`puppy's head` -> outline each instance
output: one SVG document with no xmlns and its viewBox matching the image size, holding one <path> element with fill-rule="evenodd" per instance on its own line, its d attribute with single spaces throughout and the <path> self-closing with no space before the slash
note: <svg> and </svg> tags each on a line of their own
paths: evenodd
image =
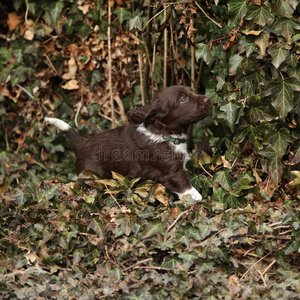
<svg viewBox="0 0 300 300">
<path fill-rule="evenodd" d="M 182 86 L 178 85 L 165 88 L 157 94 L 152 102 L 141 107 L 129 111 L 127 115 L 130 123 L 137 124 L 144 123 L 159 130 L 167 131 L 169 133 L 176 133 L 176 134 L 185 132 L 190 124 L 195 123 L 208 115 L 212 105 L 209 99 L 205 96 L 193 93 L 190 87 Z"/>
</svg>

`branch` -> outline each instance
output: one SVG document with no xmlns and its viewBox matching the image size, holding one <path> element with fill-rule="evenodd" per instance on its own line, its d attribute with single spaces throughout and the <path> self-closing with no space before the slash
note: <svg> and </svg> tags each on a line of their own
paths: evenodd
<svg viewBox="0 0 300 300">
<path fill-rule="evenodd" d="M 220 28 L 222 28 L 222 25 L 218 23 L 208 16 L 201 6 L 199 5 L 197 1 L 195 1 L 196 4 L 203 14 L 216 25 Z"/>
</svg>

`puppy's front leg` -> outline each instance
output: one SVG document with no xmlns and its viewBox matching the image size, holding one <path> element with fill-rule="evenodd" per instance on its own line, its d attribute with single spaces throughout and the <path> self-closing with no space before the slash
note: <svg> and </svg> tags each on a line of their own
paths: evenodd
<svg viewBox="0 0 300 300">
<path fill-rule="evenodd" d="M 202 199 L 202 197 L 200 193 L 193 187 L 192 187 L 188 189 L 187 189 L 181 193 L 176 193 L 179 197 L 180 198 L 184 197 L 182 196 L 190 195 L 193 199 L 197 201 L 201 201 Z"/>
<path fill-rule="evenodd" d="M 161 183 L 167 188 L 171 191 L 175 193 L 181 198 L 184 196 L 189 195 L 195 200 L 197 201 L 201 201 L 202 197 L 200 193 L 193 187 L 192 186 L 188 178 L 188 176 L 185 170 L 181 169 L 171 175 L 161 178 Z"/>
</svg>

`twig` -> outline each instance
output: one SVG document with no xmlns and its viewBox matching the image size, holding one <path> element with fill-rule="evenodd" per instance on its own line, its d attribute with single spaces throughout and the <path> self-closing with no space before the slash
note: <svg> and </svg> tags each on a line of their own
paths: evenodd
<svg viewBox="0 0 300 300">
<path fill-rule="evenodd" d="M 108 5 L 108 29 L 107 33 L 108 37 L 108 59 L 109 71 L 108 69 L 109 84 L 110 100 L 111 108 L 112 128 L 115 128 L 115 118 L 114 103 L 112 87 L 112 64 L 111 45 L 111 8 L 112 2 L 113 1 L 109 0 Z"/>
<path fill-rule="evenodd" d="M 151 267 L 145 266 L 137 266 L 139 267 L 134 267 L 134 269 L 138 269 L 136 268 L 143 269 L 148 269 L 161 270 L 170 271 L 174 271 L 171 269 L 162 267 L 158 267 L 150 266 Z"/>
<path fill-rule="evenodd" d="M 58 72 L 52 63 L 50 59 L 47 54 L 44 53 L 43 55 L 45 56 L 48 62 L 56 74 L 60 77 L 62 77 Z"/>
<path fill-rule="evenodd" d="M 178 221 L 181 217 L 189 212 L 195 208 L 193 207 L 189 208 L 188 210 L 184 211 L 178 215 L 178 216 L 174 221 L 168 228 L 166 231 L 164 238 L 164 241 L 166 241 L 168 232 L 169 232 Z"/>
<path fill-rule="evenodd" d="M 82 97 L 82 99 L 78 106 L 77 111 L 75 115 L 75 117 L 74 121 L 77 128 L 78 128 L 78 121 L 77 121 L 80 110 L 81 110 L 83 98 L 83 94 Z"/>
<path fill-rule="evenodd" d="M 259 274 L 262 280 L 265 287 L 267 286 L 267 285 L 263 276 L 263 275 L 260 270 L 257 270 L 257 271 Z"/>
<path fill-rule="evenodd" d="M 34 99 L 34 96 L 30 93 L 24 88 L 20 85 L 18 84 L 16 85 L 23 91 L 32 99 Z"/>
<path fill-rule="evenodd" d="M 204 167 L 200 161 L 198 162 L 201 167 L 207 175 L 209 175 L 212 179 L 213 177 L 213 175 L 208 172 Z"/>
<path fill-rule="evenodd" d="M 191 86 L 192 89 L 195 93 L 195 55 L 194 38 L 194 33 L 191 38 L 192 45 L 191 46 L 191 79 L 192 77 Z M 193 26 L 194 28 L 193 19 L 191 15 L 190 25 L 193 30 Z"/>
<path fill-rule="evenodd" d="M 120 209 L 122 209 L 121 205 L 120 205 L 116 199 L 112 194 L 106 184 L 104 184 L 107 190 L 110 195 L 114 200 L 116 202 Z"/>
<path fill-rule="evenodd" d="M 260 262 L 270 255 L 272 252 L 268 253 L 268 254 L 264 256 L 256 262 L 250 267 L 248 271 L 245 272 L 241 278 L 242 279 L 251 271 L 254 266 L 255 266 Z"/>
<path fill-rule="evenodd" d="M 143 260 L 136 263 L 135 264 L 124 269 L 122 272 L 125 272 L 140 265 L 141 264 L 145 263 L 146 262 L 154 260 L 152 259 L 154 258 L 150 258 Z"/>
<path fill-rule="evenodd" d="M 274 264 L 276 263 L 276 260 L 273 260 L 269 265 L 262 273 L 263 276 L 273 265 Z"/>
<path fill-rule="evenodd" d="M 26 5 L 25 20 L 25 24 L 29 23 L 28 22 L 28 13 L 29 9 L 28 0 L 24 0 L 26 1 Z"/>
<path fill-rule="evenodd" d="M 163 9 L 152 17 L 152 18 L 148 20 L 148 21 L 144 27 L 141 29 L 143 30 L 148 26 L 148 22 L 149 23 L 159 15 L 163 12 L 165 12 L 165 9 L 169 7 L 170 5 L 171 7 L 171 4 L 167 4 L 169 5 L 166 5 L 164 9 Z"/>
<path fill-rule="evenodd" d="M 167 66 L 168 48 L 168 34 L 167 27 L 165 27 L 164 32 L 164 77 L 163 86 L 166 87 L 167 85 Z M 167 7 L 168 7 L 164 2 L 164 20 L 165 24 L 167 20 Z"/>
<path fill-rule="evenodd" d="M 210 20 L 220 28 L 222 28 L 222 25 L 218 23 L 208 16 L 206 13 L 198 3 L 199 2 L 195 1 L 196 4 L 203 14 Z"/>
</svg>

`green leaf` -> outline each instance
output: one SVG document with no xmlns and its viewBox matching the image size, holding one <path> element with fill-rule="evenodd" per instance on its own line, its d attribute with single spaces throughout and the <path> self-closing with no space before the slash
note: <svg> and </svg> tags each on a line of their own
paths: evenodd
<svg viewBox="0 0 300 300">
<path fill-rule="evenodd" d="M 230 191 L 231 189 L 231 183 L 229 179 L 229 172 L 227 171 L 218 171 L 218 172 L 214 174 L 213 181 L 219 183 L 225 190 Z"/>
<path fill-rule="evenodd" d="M 207 65 L 209 62 L 209 48 L 208 44 L 204 43 L 200 43 L 196 45 L 195 50 L 195 57 L 197 62 L 200 58 L 203 58 L 204 61 Z"/>
<path fill-rule="evenodd" d="M 10 61 L 11 55 L 11 49 L 6 49 L 8 48 L 1 47 L 0 50 L 0 67 L 4 66 Z"/>
<path fill-rule="evenodd" d="M 203 218 L 199 226 L 200 235 L 200 239 L 203 240 L 208 236 L 214 231 L 218 231 L 218 229 L 214 224 L 212 220 L 207 218 Z"/>
<path fill-rule="evenodd" d="M 229 62 L 229 75 L 235 75 L 237 71 L 238 67 L 240 67 L 241 64 L 243 60 L 243 57 L 238 54 L 233 55 L 235 56 L 230 57 Z"/>
<path fill-rule="evenodd" d="M 269 163 L 268 166 L 268 170 L 275 184 L 278 184 L 280 181 L 282 177 L 283 171 L 283 165 L 280 158 L 278 156 L 274 151 L 272 147 L 269 145 L 263 150 L 259 151 L 259 155 L 260 153 L 262 156 L 267 158 Z"/>
<path fill-rule="evenodd" d="M 214 263 L 212 262 L 203 262 L 201 263 L 196 265 L 196 275 L 202 275 L 204 272 L 209 271 L 213 271 L 214 269 Z"/>
<path fill-rule="evenodd" d="M 177 269 L 178 267 L 177 268 L 178 263 L 182 263 L 182 262 L 178 257 L 174 257 L 168 256 L 170 257 L 166 257 L 162 265 L 163 268 L 173 269 Z"/>
<path fill-rule="evenodd" d="M 284 128 L 276 132 L 268 131 L 265 138 L 264 143 L 266 144 L 270 144 L 280 159 L 286 153 L 287 147 L 292 141 L 293 141 L 291 137 L 288 129 Z"/>
<path fill-rule="evenodd" d="M 234 125 L 238 123 L 239 122 L 239 118 L 243 115 L 243 111 L 240 106 L 232 102 L 228 102 L 226 103 L 221 105 L 220 107 L 220 111 L 224 112 L 220 114 L 216 117 L 226 120 L 231 128 L 233 129 Z"/>
<path fill-rule="evenodd" d="M 25 190 L 24 193 L 20 188 L 16 188 L 15 191 L 15 193 L 11 196 L 16 199 L 15 202 L 19 205 L 24 205 L 29 198 L 30 194 L 29 192 Z"/>
<path fill-rule="evenodd" d="M 240 19 L 244 17 L 246 14 L 247 9 L 245 0 L 230 0 L 228 3 L 228 10 L 230 18 L 229 23 L 228 22 L 229 27 L 233 27 L 239 24 Z"/>
<path fill-rule="evenodd" d="M 118 21 L 120 25 L 124 23 L 122 22 L 129 20 L 132 15 L 129 11 L 124 8 L 119 8 L 121 9 L 116 9 L 114 10 L 114 14 L 117 14 L 118 18 Z"/>
<path fill-rule="evenodd" d="M 184 264 L 187 269 L 188 269 L 193 265 L 195 261 L 198 257 L 198 255 L 194 252 L 189 252 L 185 251 L 181 253 L 180 252 L 179 258 L 181 258 L 182 259 Z"/>
<path fill-rule="evenodd" d="M 88 228 L 94 229 L 93 230 L 98 236 L 99 237 L 103 239 L 105 237 L 105 233 L 104 226 L 99 222 L 98 218 L 93 218 L 90 222 L 88 226 Z"/>
<path fill-rule="evenodd" d="M 49 11 L 51 18 L 54 23 L 56 23 L 61 14 L 62 11 L 64 7 L 64 5 L 63 1 L 54 1 L 49 7 Z"/>
<path fill-rule="evenodd" d="M 275 68 L 278 69 L 281 64 L 289 57 L 290 53 L 287 49 L 282 48 L 279 44 L 275 44 L 269 51 L 269 53 L 272 57 L 272 61 L 271 61 Z"/>
<path fill-rule="evenodd" d="M 272 82 L 268 85 L 264 95 L 271 95 L 272 101 L 272 105 L 276 110 L 280 117 L 284 120 L 289 112 L 293 109 L 294 105 L 294 99 L 293 90 L 298 89 L 299 87 L 299 83 L 295 82 L 298 80 L 290 79 L 289 80 L 285 80 L 281 82 Z"/>
<path fill-rule="evenodd" d="M 266 53 L 266 49 L 269 44 L 269 34 L 264 31 L 263 31 L 255 41 L 255 45 L 256 44 L 259 46 L 260 50 L 260 56 L 263 57 Z"/>
<path fill-rule="evenodd" d="M 295 32 L 294 27 L 296 27 L 295 21 L 291 19 L 278 19 L 274 25 L 274 30 L 279 31 L 285 38 L 288 44 L 290 44 L 293 42 L 292 39 L 292 35 L 296 33 Z"/>
<path fill-rule="evenodd" d="M 86 23 L 85 22 L 82 26 L 78 27 L 78 34 L 79 36 L 82 40 L 86 38 L 89 34 L 93 32 L 92 28 Z"/>
<path fill-rule="evenodd" d="M 96 83 L 98 83 L 102 78 L 102 77 L 99 70 L 94 70 L 92 71 L 88 74 L 87 79 L 89 83 L 90 89 L 90 91 L 93 91 L 93 89 Z"/>
<path fill-rule="evenodd" d="M 21 63 L 23 60 L 24 52 L 23 54 L 23 49 L 14 49 L 12 52 L 15 58 L 15 62 L 17 63 Z"/>
<path fill-rule="evenodd" d="M 138 13 L 133 17 L 129 20 L 129 28 L 131 31 L 134 27 L 135 28 L 139 30 L 142 30 L 142 20 L 141 15 L 142 17 L 142 12 L 140 13 Z"/>
<path fill-rule="evenodd" d="M 145 228 L 145 232 L 143 238 L 148 238 L 154 235 L 161 234 L 163 235 L 165 231 L 165 223 L 162 222 L 158 220 L 148 222 Z"/>
<path fill-rule="evenodd" d="M 280 16 L 288 18 L 293 18 L 293 14 L 294 10 L 293 7 L 292 7 L 288 4 L 286 0 L 276 0 L 275 2 L 274 11 L 280 15 Z"/>
<path fill-rule="evenodd" d="M 249 110 L 247 111 L 247 115 L 248 115 L 251 122 L 263 121 L 267 121 L 268 122 L 274 119 L 274 116 L 270 114 L 269 109 L 265 107 L 267 106 L 249 106 Z"/>
<path fill-rule="evenodd" d="M 58 190 L 58 186 L 59 186 L 57 183 L 56 185 L 48 187 L 48 188 L 40 193 L 38 198 L 38 202 L 42 201 L 44 198 L 48 201 L 52 199 L 55 195 L 59 195 L 61 193 Z"/>
<path fill-rule="evenodd" d="M 253 20 L 253 22 L 258 24 L 262 26 L 272 23 L 272 22 L 274 18 L 271 16 L 270 11 L 268 6 L 264 5 L 258 6 L 260 5 L 250 5 L 247 10 L 247 14 L 245 18 L 247 20 Z"/>
</svg>

